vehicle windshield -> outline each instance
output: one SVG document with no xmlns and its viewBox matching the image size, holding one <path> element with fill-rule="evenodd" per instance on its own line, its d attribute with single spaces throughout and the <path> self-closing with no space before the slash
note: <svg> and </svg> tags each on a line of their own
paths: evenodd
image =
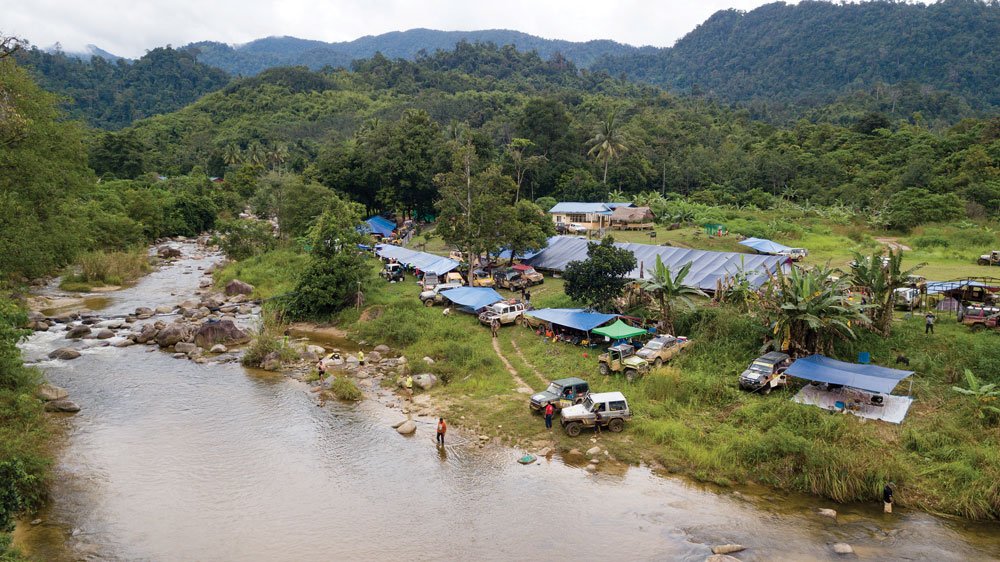
<svg viewBox="0 0 1000 562">
<path fill-rule="evenodd" d="M 546 392 L 558 395 L 562 392 L 562 387 L 554 383 L 550 383 L 550 384 L 546 390 Z"/>
<path fill-rule="evenodd" d="M 768 363 L 759 361 L 754 361 L 751 365 L 749 370 L 754 371 L 766 373 L 770 373 L 773 369 L 773 365 Z"/>
<path fill-rule="evenodd" d="M 663 343 L 658 341 L 651 341 L 647 343 L 645 347 L 652 350 L 658 350 L 663 348 Z"/>
<path fill-rule="evenodd" d="M 583 403 L 583 406 L 586 411 L 591 411 L 594 403 L 593 402 L 589 395 Z"/>
</svg>

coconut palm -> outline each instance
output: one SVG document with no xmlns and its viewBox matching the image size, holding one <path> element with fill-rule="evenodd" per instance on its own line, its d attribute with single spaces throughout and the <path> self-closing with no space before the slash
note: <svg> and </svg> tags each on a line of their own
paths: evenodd
<svg viewBox="0 0 1000 562">
<path fill-rule="evenodd" d="M 263 166 L 267 159 L 266 150 L 260 143 L 256 141 L 249 145 L 245 155 L 245 160 L 250 164 Z"/>
<path fill-rule="evenodd" d="M 595 135 L 588 143 L 591 147 L 587 154 L 598 160 L 603 160 L 604 165 L 603 178 L 603 184 L 607 184 L 608 165 L 611 160 L 619 157 L 628 150 L 626 143 L 628 139 L 625 134 L 620 128 L 616 118 L 616 112 L 612 111 L 606 120 L 601 122 Z"/>
<path fill-rule="evenodd" d="M 641 289 L 651 295 L 658 305 L 661 315 L 659 326 L 661 332 L 673 334 L 674 330 L 673 314 L 678 305 L 691 311 L 695 306 L 692 297 L 697 296 L 708 296 L 698 288 L 684 285 L 683 282 L 691 268 L 692 262 L 687 263 L 678 270 L 675 275 L 672 275 L 669 267 L 663 264 L 661 258 L 657 255 L 655 267 L 651 272 L 651 278 L 640 281 Z"/>
<path fill-rule="evenodd" d="M 996 383 L 985 384 L 967 368 L 964 372 L 968 388 L 963 388 L 956 386 L 952 386 L 952 391 L 965 395 L 975 397 L 976 400 L 977 414 L 980 419 L 985 419 L 987 415 L 1000 416 L 1000 408 L 993 404 L 1000 404 L 1000 388 Z"/>
<path fill-rule="evenodd" d="M 223 161 L 229 166 L 235 166 L 241 163 L 243 158 L 242 152 L 237 144 L 231 143 L 224 148 L 223 157 Z"/>
<path fill-rule="evenodd" d="M 861 307 L 849 301 L 849 286 L 845 278 L 833 277 L 828 267 L 818 267 L 808 270 L 793 267 L 787 274 L 779 270 L 771 279 L 760 302 L 769 317 L 772 337 L 768 345 L 777 350 L 786 349 L 793 354 L 808 354 L 827 351 L 835 339 L 854 339 L 853 324 L 868 321 Z"/>
<path fill-rule="evenodd" d="M 283 144 L 278 144 L 266 152 L 267 159 L 272 169 L 276 169 L 280 175 L 282 165 L 287 161 L 289 154 L 287 146 Z"/>
<path fill-rule="evenodd" d="M 868 315 L 871 319 L 871 329 L 882 336 L 889 336 L 891 329 L 895 290 L 907 286 L 909 282 L 908 278 L 925 264 L 921 264 L 906 270 L 901 270 L 902 252 L 889 249 L 885 258 L 879 252 L 867 257 L 855 252 L 850 275 L 852 285 L 864 289 L 868 303 Z"/>
</svg>

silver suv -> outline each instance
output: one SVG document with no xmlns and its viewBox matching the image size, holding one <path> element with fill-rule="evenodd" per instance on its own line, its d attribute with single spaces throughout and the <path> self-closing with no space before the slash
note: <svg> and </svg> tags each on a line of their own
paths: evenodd
<svg viewBox="0 0 1000 562">
<path fill-rule="evenodd" d="M 623 430 L 626 421 L 631 419 L 631 412 L 626 399 L 621 392 L 608 392 L 606 393 L 589 393 L 582 403 L 566 407 L 561 410 L 561 424 L 568 435 L 572 437 L 578 436 L 584 427 L 592 428 L 596 426 L 605 427 L 613 432 L 619 432 Z"/>
<path fill-rule="evenodd" d="M 430 307 L 435 305 L 435 304 L 444 302 L 444 297 L 440 292 L 455 288 L 459 288 L 463 286 L 463 283 L 454 282 L 450 283 L 444 283 L 436 285 L 432 289 L 426 290 L 420 293 L 419 298 L 424 305 Z"/>
</svg>

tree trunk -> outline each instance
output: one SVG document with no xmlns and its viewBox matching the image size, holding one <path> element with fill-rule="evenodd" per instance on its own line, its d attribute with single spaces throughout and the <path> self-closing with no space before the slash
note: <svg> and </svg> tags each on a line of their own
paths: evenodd
<svg viewBox="0 0 1000 562">
<path fill-rule="evenodd" d="M 603 183 L 606 187 L 607 182 L 607 178 L 608 168 L 610 158 L 606 156 L 605 161 L 603 177 Z"/>
</svg>

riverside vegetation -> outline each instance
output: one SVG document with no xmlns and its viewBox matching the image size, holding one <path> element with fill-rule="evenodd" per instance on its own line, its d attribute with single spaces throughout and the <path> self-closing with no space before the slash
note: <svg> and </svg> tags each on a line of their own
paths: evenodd
<svg viewBox="0 0 1000 562">
<path fill-rule="evenodd" d="M 579 70 L 564 60 L 490 45 L 465 44 L 411 61 L 372 57 L 343 70 L 274 69 L 234 81 L 175 112 L 143 119 L 115 132 L 96 131 L 65 117 L 55 96 L 40 88 L 10 54 L 18 41 L 0 36 L 0 257 L 5 365 L 0 376 L 0 420 L 19 431 L 0 448 L 0 466 L 6 472 L 0 492 L 0 533 L 17 513 L 30 512 L 45 497 L 45 423 L 32 393 L 38 375 L 17 365 L 21 299 L 32 281 L 78 266 L 79 284 L 126 282 L 136 269 L 118 267 L 155 239 L 215 230 L 238 260 L 218 275 L 250 281 L 290 315 L 336 321 L 369 341 L 386 340 L 412 358 L 439 358 L 430 369 L 446 384 L 435 390 L 455 416 L 504 427 L 509 439 L 527 439 L 540 424 L 528 415 L 484 330 L 473 329 L 473 319 L 420 307 L 411 285 L 377 283 L 373 264 L 355 253 L 358 219 L 379 211 L 451 226 L 415 237 L 429 248 L 499 249 L 527 229 L 534 241 L 547 235 L 540 212 L 560 200 L 629 199 L 652 207 L 661 220 L 657 241 L 710 249 L 735 249 L 733 240 L 701 237 L 693 224 L 725 221 L 731 232 L 775 238 L 811 248 L 810 263 L 846 266 L 852 249 L 871 254 L 889 236 L 915 249 L 904 254 L 904 268 L 926 261 L 924 276 L 944 280 L 981 272 L 973 257 L 996 246 L 1000 202 L 1000 119 L 991 116 L 930 124 L 919 115 L 886 115 L 853 105 L 850 119 L 818 117 L 786 126 L 755 120 L 746 110 Z M 632 431 L 606 439 L 618 458 L 631 462 L 644 458 L 704 480 L 735 484 L 750 480 L 843 500 L 870 499 L 883 478 L 895 479 L 902 503 L 977 518 L 997 518 L 997 421 L 950 386 L 963 386 L 966 367 L 984 384 L 997 383 L 996 355 L 990 333 L 970 334 L 945 319 L 934 338 L 920 338 L 912 324 L 899 321 L 885 341 L 859 331 L 857 339 L 834 342 L 836 355 L 848 358 L 861 349 L 886 364 L 894 347 L 910 356 L 919 375 L 913 386 L 919 399 L 910 420 L 898 428 L 828 416 L 773 397 L 739 395 L 731 377 L 763 344 L 768 332 L 761 319 L 731 312 L 733 304 L 703 306 L 673 318 L 678 330 L 696 339 L 690 353 L 631 388 L 638 414 Z M 544 344 L 525 330 L 505 328 L 499 346 L 521 378 L 533 386 L 555 376 L 591 374 L 593 362 L 577 349 Z M 538 306 L 574 305 L 553 279 L 534 295 Z M 244 214 L 246 209 L 277 224 L 277 236 Z M 473 195 L 470 208 L 442 200 L 442 194 Z M 484 224 L 505 226 L 473 232 L 457 228 L 458 223 Z M 590 377 L 599 390 L 619 384 Z M 510 229 L 508 216 L 525 228 Z"/>
</svg>

